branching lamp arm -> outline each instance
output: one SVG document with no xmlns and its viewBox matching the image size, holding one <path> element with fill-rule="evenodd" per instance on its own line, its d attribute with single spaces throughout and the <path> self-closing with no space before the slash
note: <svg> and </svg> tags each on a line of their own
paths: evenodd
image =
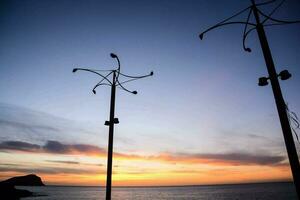
<svg viewBox="0 0 300 200">
<path fill-rule="evenodd" d="M 74 68 L 73 70 L 73 74 L 74 73 L 78 70 L 91 72 L 96 74 L 100 76 L 111 84 L 113 83 L 103 75 L 99 73 L 89 69 L 79 68 Z"/>
<path fill-rule="evenodd" d="M 132 76 L 124 74 L 120 72 L 118 73 L 121 75 L 125 77 L 130 78 L 138 79 L 147 77 L 152 76 L 153 76 L 154 72 L 153 74 L 153 71 L 151 71 L 150 74 L 142 76 Z"/>
<path fill-rule="evenodd" d="M 271 20 L 275 22 L 287 24 L 298 23 L 300 23 L 300 20 L 292 21 L 279 20 L 271 17 L 267 15 L 258 9 L 257 9 L 259 13 L 267 19 Z"/>
<path fill-rule="evenodd" d="M 236 22 L 230 22 L 219 24 L 216 25 L 211 27 L 200 34 L 199 36 L 201 40 L 203 39 L 203 35 L 209 31 L 213 30 L 213 29 L 227 25 L 240 24 L 249 25 L 256 26 L 256 24 L 248 22 L 238 21 Z"/>
<path fill-rule="evenodd" d="M 252 11 L 252 9 L 250 9 L 247 19 L 247 23 L 244 28 L 243 37 L 243 47 L 245 51 L 250 52 L 251 52 L 251 49 L 247 47 L 246 47 L 245 43 L 247 35 L 246 36 L 247 30 L 247 29 L 250 18 Z"/>
</svg>

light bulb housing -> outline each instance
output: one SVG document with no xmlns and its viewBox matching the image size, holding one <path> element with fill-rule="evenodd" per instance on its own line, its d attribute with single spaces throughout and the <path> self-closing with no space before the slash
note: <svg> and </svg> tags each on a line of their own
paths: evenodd
<svg viewBox="0 0 300 200">
<path fill-rule="evenodd" d="M 292 75 L 290 74 L 288 70 L 284 70 L 282 71 L 278 74 L 278 78 L 279 76 L 281 80 L 285 80 L 289 79 Z"/>
<path fill-rule="evenodd" d="M 264 86 L 268 85 L 268 79 L 270 78 L 265 77 L 261 77 L 257 80 L 259 80 L 258 83 L 259 86 Z"/>
<path fill-rule="evenodd" d="M 112 53 L 109 55 L 113 58 L 117 58 L 117 55 L 113 53 Z"/>
<path fill-rule="evenodd" d="M 205 34 L 201 33 L 199 36 L 200 40 L 203 40 L 203 35 Z"/>
<path fill-rule="evenodd" d="M 247 48 L 244 50 L 250 53 L 251 51 L 251 49 L 249 48 Z"/>
</svg>

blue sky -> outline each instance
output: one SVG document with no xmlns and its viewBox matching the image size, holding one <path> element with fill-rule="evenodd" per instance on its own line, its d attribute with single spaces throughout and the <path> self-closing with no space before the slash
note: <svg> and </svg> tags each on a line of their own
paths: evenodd
<svg viewBox="0 0 300 200">
<path fill-rule="evenodd" d="M 39 134 L 40 129 L 21 133 L 18 127 L 1 123 L 1 141 L 11 140 L 34 141 L 41 144 L 49 140 L 56 140 L 68 143 L 81 142 L 94 145 L 105 146 L 107 141 L 107 128 L 102 124 L 108 119 L 109 107 L 110 89 L 106 87 L 99 88 L 95 96 L 91 90 L 99 77 L 86 73 L 72 73 L 73 67 L 84 67 L 96 69 L 108 69 L 116 67 L 116 62 L 108 55 L 113 52 L 119 55 L 123 72 L 134 75 L 146 74 L 154 70 L 154 77 L 127 84 L 128 88 L 139 91 L 138 95 L 129 94 L 121 90 L 117 90 L 116 107 L 116 115 L 120 121 L 115 134 L 116 140 L 115 147 L 117 151 L 149 155 L 165 152 L 209 153 L 232 152 L 264 153 L 286 155 L 283 140 L 271 87 L 257 87 L 257 78 L 268 75 L 266 69 L 256 32 L 251 33 L 246 43 L 252 48 L 252 53 L 244 52 L 242 48 L 242 36 L 243 26 L 226 27 L 209 32 L 201 42 L 198 35 L 203 30 L 249 5 L 250 1 L 227 0 L 225 5 L 222 0 L 197 1 L 33 1 L 1 1 L 0 18 L 1 33 L 0 62 L 0 119 L 4 121 L 17 122 L 31 126 L 46 126 L 55 127 L 60 130 L 43 129 L 43 135 Z M 281 83 L 284 96 L 290 107 L 296 113 L 300 113 L 299 95 L 300 75 L 300 37 L 300 24 L 281 26 L 274 26 L 266 29 L 277 71 L 287 69 L 292 73 L 292 78 Z M 300 19 L 300 4 L 298 0 L 287 0 L 273 16 L 282 19 Z M 276 4 L 262 8 L 267 12 Z M 236 19 L 246 19 L 246 14 Z"/>
</svg>

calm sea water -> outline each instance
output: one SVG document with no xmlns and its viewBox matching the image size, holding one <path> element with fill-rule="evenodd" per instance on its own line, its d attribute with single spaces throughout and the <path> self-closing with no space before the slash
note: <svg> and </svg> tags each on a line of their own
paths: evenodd
<svg viewBox="0 0 300 200">
<path fill-rule="evenodd" d="M 294 185 L 291 183 L 262 183 L 258 184 L 225 185 L 213 186 L 194 186 L 172 187 L 117 187 L 112 189 L 112 199 L 115 200 L 179 200 L 252 200 L 297 200 Z M 101 200 L 105 199 L 105 188 L 101 187 L 74 187 L 52 186 L 48 186 L 44 187 L 19 187 L 17 188 L 27 189 L 34 192 L 39 195 L 47 195 L 45 196 L 41 196 L 25 198 L 21 198 L 24 200 Z"/>
</svg>

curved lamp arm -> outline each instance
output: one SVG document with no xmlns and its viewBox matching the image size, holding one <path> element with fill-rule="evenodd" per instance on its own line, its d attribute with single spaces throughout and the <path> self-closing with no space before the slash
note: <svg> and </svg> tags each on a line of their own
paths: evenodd
<svg viewBox="0 0 300 200">
<path fill-rule="evenodd" d="M 251 6 L 248 6 L 248 7 L 238 12 L 230 17 L 229 17 L 222 21 L 218 23 L 214 26 L 211 27 L 200 34 L 199 36 L 201 40 L 203 39 L 203 35 L 207 32 L 218 27 L 226 25 L 235 24 L 244 24 L 247 22 L 226 22 L 237 16 L 241 14 L 247 10 L 251 8 Z"/>
<path fill-rule="evenodd" d="M 93 93 L 96 94 L 96 90 L 95 90 L 97 87 L 102 85 L 111 86 L 110 84 L 104 83 L 100 83 L 96 84 L 92 90 Z"/>
<path fill-rule="evenodd" d="M 117 55 L 113 53 L 112 53 L 109 55 L 113 58 L 117 59 L 118 65 L 118 69 L 116 70 L 120 71 L 120 61 Z"/>
<path fill-rule="evenodd" d="M 118 72 L 116 77 L 116 81 L 118 79 L 120 71 L 120 61 L 117 55 L 113 53 L 110 54 L 111 57 L 116 59 L 118 64 L 118 67 L 116 71 Z"/>
<path fill-rule="evenodd" d="M 151 76 L 155 75 L 154 74 L 152 70 L 148 75 L 140 76 L 132 76 L 124 74 L 120 72 L 118 73 L 125 77 L 129 78 L 140 79 L 138 78 L 143 78 Z"/>
<path fill-rule="evenodd" d="M 111 85 L 111 84 L 106 83 L 102 83 L 103 79 L 104 81 L 106 77 L 107 78 L 109 75 L 113 73 L 114 72 L 110 72 L 109 74 L 105 76 L 105 78 L 104 78 L 97 83 L 92 90 L 95 95 L 96 93 L 95 89 L 99 86 L 102 85 L 112 86 Z"/>
<path fill-rule="evenodd" d="M 256 6 L 260 6 L 265 5 L 276 2 L 276 0 L 269 0 L 271 1 L 267 1 L 262 3 L 255 4 Z"/>
<path fill-rule="evenodd" d="M 120 83 L 118 79 L 117 80 L 118 85 L 117 83 L 118 87 L 119 86 L 124 90 L 128 92 L 133 94 L 137 94 L 137 91 L 131 91 L 127 89 Z"/>
<path fill-rule="evenodd" d="M 271 17 L 267 15 L 258 9 L 258 11 L 262 16 L 267 17 L 265 18 L 271 20 L 275 22 L 289 24 L 296 23 L 300 23 L 300 20 L 292 21 L 279 20 Z"/>
<path fill-rule="evenodd" d="M 74 73 L 79 70 L 84 71 L 86 71 L 94 73 L 100 76 L 111 84 L 113 83 L 108 79 L 106 79 L 108 78 L 99 73 L 89 69 L 79 68 L 75 68 L 71 71 Z"/>
<path fill-rule="evenodd" d="M 282 0 L 268 15 L 269 16 L 273 15 L 280 6 L 281 8 L 281 6 L 285 1 L 286 0 Z M 263 24 L 269 19 L 267 18 L 265 19 L 261 22 Z"/>
<path fill-rule="evenodd" d="M 120 84 L 124 84 L 132 81 L 138 80 L 138 78 L 132 78 L 132 79 L 121 82 L 118 83 L 117 86 Z"/>
<path fill-rule="evenodd" d="M 250 52 L 251 52 L 251 49 L 246 47 L 245 43 L 246 41 L 247 36 L 254 30 L 256 29 L 256 27 L 252 27 L 252 28 L 248 30 L 248 31 L 244 33 L 243 38 L 243 47 L 245 51 Z"/>
<path fill-rule="evenodd" d="M 243 49 L 248 52 L 251 52 L 251 49 L 247 47 L 246 47 L 245 43 L 247 35 L 246 36 L 247 30 L 247 29 L 249 21 L 252 11 L 252 9 L 250 9 L 247 19 L 247 23 L 244 28 L 243 37 Z"/>
<path fill-rule="evenodd" d="M 199 35 L 200 39 L 202 40 L 205 33 L 207 33 L 207 32 L 219 27 L 227 25 L 238 24 L 242 24 L 256 26 L 256 24 L 248 22 L 236 21 L 238 22 L 230 22 L 219 24 L 216 25 L 209 28 L 200 34 Z"/>
</svg>

